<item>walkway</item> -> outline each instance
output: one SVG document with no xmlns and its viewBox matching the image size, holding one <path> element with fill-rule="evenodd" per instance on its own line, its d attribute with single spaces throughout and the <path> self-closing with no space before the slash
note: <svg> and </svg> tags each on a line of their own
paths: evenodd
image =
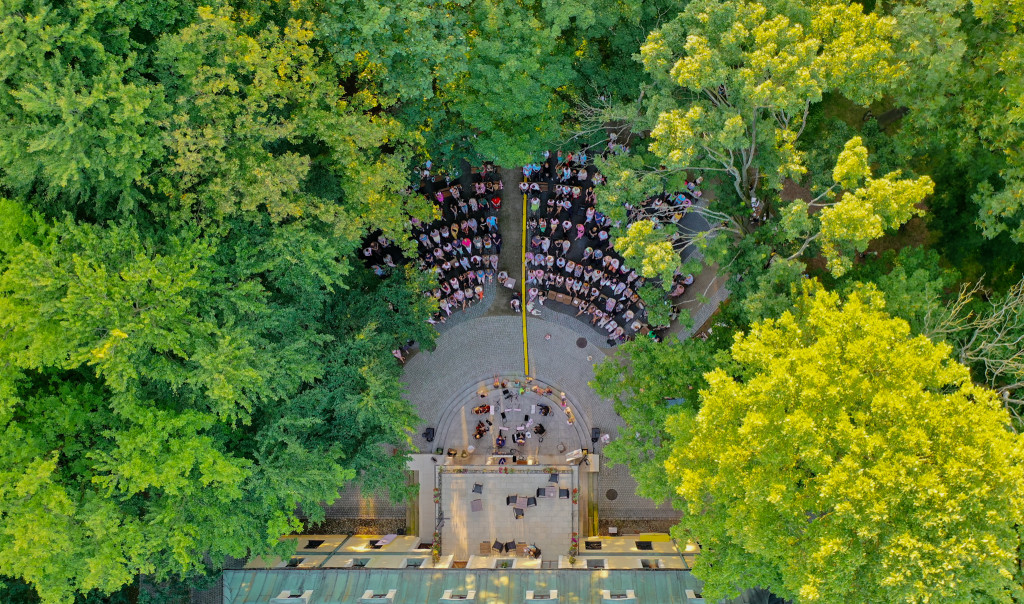
<svg viewBox="0 0 1024 604">
<path fill-rule="evenodd" d="M 514 290 L 502 287 L 487 315 L 508 316 L 516 315 L 509 305 L 514 291 L 519 292 L 522 268 L 522 214 L 523 206 L 522 195 L 517 188 L 522 179 L 521 171 L 506 169 L 498 169 L 504 185 L 502 193 L 502 206 L 498 214 L 500 231 L 502 238 L 502 247 L 499 257 L 499 271 L 504 270 L 517 282 Z"/>
<path fill-rule="evenodd" d="M 404 377 L 409 400 L 413 402 L 424 423 L 416 428 L 412 443 L 425 452 L 456 445 L 438 441 L 427 443 L 421 434 L 428 425 L 436 428 L 440 439 L 446 430 L 434 423 L 445 417 L 452 417 L 452 408 L 456 408 L 481 385 L 490 385 L 495 375 L 522 375 L 521 323 L 518 315 L 508 316 L 487 316 L 459 324 L 441 334 L 434 351 L 417 353 L 406 365 Z M 615 412 L 611 401 L 601 398 L 588 384 L 593 380 L 593 366 L 606 358 L 606 352 L 591 340 L 581 343 L 578 327 L 587 324 L 556 314 L 557 320 L 530 317 L 529 322 L 529 341 L 531 372 L 534 377 L 567 393 L 588 447 L 594 449 L 587 436 L 593 426 L 615 437 L 624 423 Z M 678 512 L 635 495 L 636 484 L 625 467 L 610 468 L 602 463 L 597 485 L 598 513 L 602 520 L 635 519 L 677 519 Z M 615 491 L 612 499 L 607 497 L 610 489 Z"/>
</svg>

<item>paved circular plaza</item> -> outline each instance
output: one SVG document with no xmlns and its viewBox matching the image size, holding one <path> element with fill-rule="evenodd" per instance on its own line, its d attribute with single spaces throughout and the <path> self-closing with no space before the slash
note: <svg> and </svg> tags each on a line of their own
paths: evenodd
<svg viewBox="0 0 1024 604">
<path fill-rule="evenodd" d="M 533 435 L 522 450 L 525 456 L 559 454 L 562 445 L 568 453 L 580 447 L 601 453 L 602 443 L 591 443 L 591 429 L 615 438 L 624 424 L 614 410 L 612 402 L 597 395 L 588 383 L 594 378 L 594 365 L 605 359 L 607 350 L 595 345 L 594 331 L 587 324 L 562 314 L 545 312 L 543 317 L 528 317 L 528 341 L 531 382 L 526 382 L 524 372 L 522 318 L 518 315 L 469 317 L 443 329 L 432 352 L 418 352 L 406 363 L 404 375 L 408 399 L 414 404 L 423 423 L 417 428 L 413 443 L 423 452 L 454 449 L 458 455 L 470 446 L 475 448 L 469 455 L 486 457 L 495 453 L 498 426 L 507 426 L 510 435 L 531 420 L 546 427 L 543 443 Z M 599 513 L 608 518 L 675 518 L 678 512 L 635 495 L 636 485 L 624 466 L 611 467 L 601 464 L 596 491 Z M 563 391 L 574 416 L 573 424 L 568 424 L 559 402 Z M 508 381 L 510 394 L 522 386 L 525 391 L 515 399 L 506 399 L 500 381 Z M 534 414 L 534 405 L 547 404 L 552 408 L 548 417 Z M 478 440 L 474 437 L 480 421 L 490 429 Z M 495 414 L 472 412 L 481 405 L 491 405 Z M 433 441 L 428 443 L 422 435 L 428 427 L 435 429 Z M 552 389 L 552 395 L 541 395 L 531 388 Z M 503 422 L 499 415 L 504 408 L 507 417 Z M 494 388 L 495 378 L 499 379 L 499 388 Z M 508 453 L 508 441 L 502 453 Z"/>
</svg>

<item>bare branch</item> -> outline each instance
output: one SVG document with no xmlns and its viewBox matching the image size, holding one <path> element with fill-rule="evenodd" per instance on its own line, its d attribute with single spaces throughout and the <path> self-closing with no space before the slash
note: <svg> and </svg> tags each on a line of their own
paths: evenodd
<svg viewBox="0 0 1024 604">
<path fill-rule="evenodd" d="M 798 250 L 793 254 L 785 260 L 793 260 L 797 258 L 802 255 L 804 251 L 808 248 L 811 243 L 817 239 L 821 235 L 820 231 L 806 239 Z"/>
</svg>

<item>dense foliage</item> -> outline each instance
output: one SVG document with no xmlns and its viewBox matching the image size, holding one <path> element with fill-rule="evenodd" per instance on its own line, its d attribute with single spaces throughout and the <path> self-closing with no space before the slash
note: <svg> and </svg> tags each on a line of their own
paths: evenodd
<svg viewBox="0 0 1024 604">
<path fill-rule="evenodd" d="M 734 365 L 705 373 L 700 412 L 675 413 L 667 423 L 672 445 L 664 465 L 677 494 L 685 500 L 685 515 L 676 530 L 679 537 L 698 537 L 703 549 L 698 572 L 709 580 L 705 593 L 712 599 L 755 583 L 799 602 L 1003 602 L 1023 595 L 1014 578 L 1024 480 L 1024 438 L 1005 429 L 1009 416 L 992 391 L 971 383 L 967 370 L 950 358 L 950 347 L 910 333 L 907 322 L 886 316 L 880 297 L 855 293 L 841 303 L 839 296 L 808 285 L 790 313 L 755 324 L 749 333 L 737 336 L 730 352 Z"/>
<path fill-rule="evenodd" d="M 805 379 L 829 401 L 788 390 L 792 409 L 831 429 L 883 400 L 837 396 L 850 372 L 878 363 L 893 380 L 865 383 L 902 404 L 901 425 L 910 436 L 935 435 L 926 446 L 863 424 L 863 434 L 903 455 L 933 459 L 951 493 L 962 482 L 980 493 L 959 524 L 937 513 L 933 521 L 950 535 L 991 536 L 986 568 L 968 568 L 969 546 L 949 557 L 957 576 L 938 581 L 936 594 L 1006 601 L 1001 578 L 1015 534 L 976 522 L 981 509 L 1014 520 L 1019 452 L 993 399 L 1012 410 L 1019 430 L 1024 386 L 1024 246 L 1024 45 L 1021 1 L 911 0 L 868 2 L 781 0 L 540 0 L 46 1 L 6 0 L 0 6 L 0 574 L 12 577 L 0 598 L 23 601 L 30 586 L 46 604 L 144 598 L 140 575 L 152 585 L 201 577 L 227 557 L 273 553 L 280 534 L 299 528 L 298 509 L 316 521 L 341 487 L 352 480 L 401 500 L 411 494 L 404 471 L 415 412 L 403 396 L 391 350 L 411 339 L 432 346 L 430 276 L 400 267 L 380 280 L 354 255 L 366 235 L 380 232 L 411 250 L 409 220 L 430 217 L 431 203 L 409 192 L 414 166 L 427 157 L 450 168 L 484 159 L 510 167 L 535 159 L 544 146 L 606 145 L 611 130 L 634 151 L 597 160 L 609 183 L 597 193 L 623 257 L 657 282 L 704 265 L 727 276 L 731 295 L 709 340 L 631 342 L 597 372 L 596 384 L 630 426 L 607 449 L 610 459 L 627 465 L 651 498 L 720 496 L 714 515 L 690 508 L 682 526 L 710 548 L 700 572 L 714 594 L 757 583 L 803 601 L 918 601 L 914 578 L 932 581 L 934 539 L 899 545 L 922 561 L 900 579 L 850 559 L 852 542 L 874 551 L 873 565 L 899 549 L 881 538 L 867 545 L 849 532 L 888 535 L 877 525 L 835 522 L 767 552 L 770 542 L 797 511 L 815 513 L 857 493 L 812 491 L 780 456 L 808 459 L 810 432 L 773 442 L 777 503 L 747 510 L 713 458 L 692 459 L 702 479 L 680 478 L 686 439 L 708 438 L 707 454 L 748 438 L 714 419 L 748 412 L 735 401 L 756 399 L 755 386 L 806 370 L 797 360 L 830 341 L 809 331 L 753 359 L 747 351 L 769 334 L 832 319 L 851 353 Z M 648 221 L 630 223 L 624 207 L 703 174 L 707 198 L 691 210 L 708 221 L 707 232 L 679 233 Z M 977 472 L 955 476 L 951 466 L 965 454 L 946 445 L 952 429 L 978 439 Z M 829 444 L 869 469 L 874 463 L 845 432 Z M 659 323 L 670 315 L 656 282 L 642 291 Z M 923 357 L 910 368 L 890 351 L 873 358 L 861 349 L 877 344 Z M 850 300 L 803 292 L 808 275 Z M 855 572 L 863 586 L 816 580 Z M 734 476 L 754 474 L 749 457 L 727 468 Z M 701 251 L 682 267 L 677 251 L 691 243 Z M 921 528 L 904 515 L 907 535 Z"/>
</svg>

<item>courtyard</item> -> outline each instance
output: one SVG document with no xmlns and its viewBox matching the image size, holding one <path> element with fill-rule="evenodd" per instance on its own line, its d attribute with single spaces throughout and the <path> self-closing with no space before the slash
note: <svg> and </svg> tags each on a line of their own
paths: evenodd
<svg viewBox="0 0 1024 604">
<path fill-rule="evenodd" d="M 456 560 L 469 560 L 471 556 L 494 556 L 543 557 L 554 560 L 567 548 L 573 532 L 577 530 L 578 517 L 572 494 L 579 482 L 574 467 L 563 466 L 558 468 L 520 467 L 462 467 L 440 473 L 440 507 L 442 511 L 442 555 L 454 555 Z M 536 556 L 525 551 L 527 545 L 537 548 Z"/>
</svg>

